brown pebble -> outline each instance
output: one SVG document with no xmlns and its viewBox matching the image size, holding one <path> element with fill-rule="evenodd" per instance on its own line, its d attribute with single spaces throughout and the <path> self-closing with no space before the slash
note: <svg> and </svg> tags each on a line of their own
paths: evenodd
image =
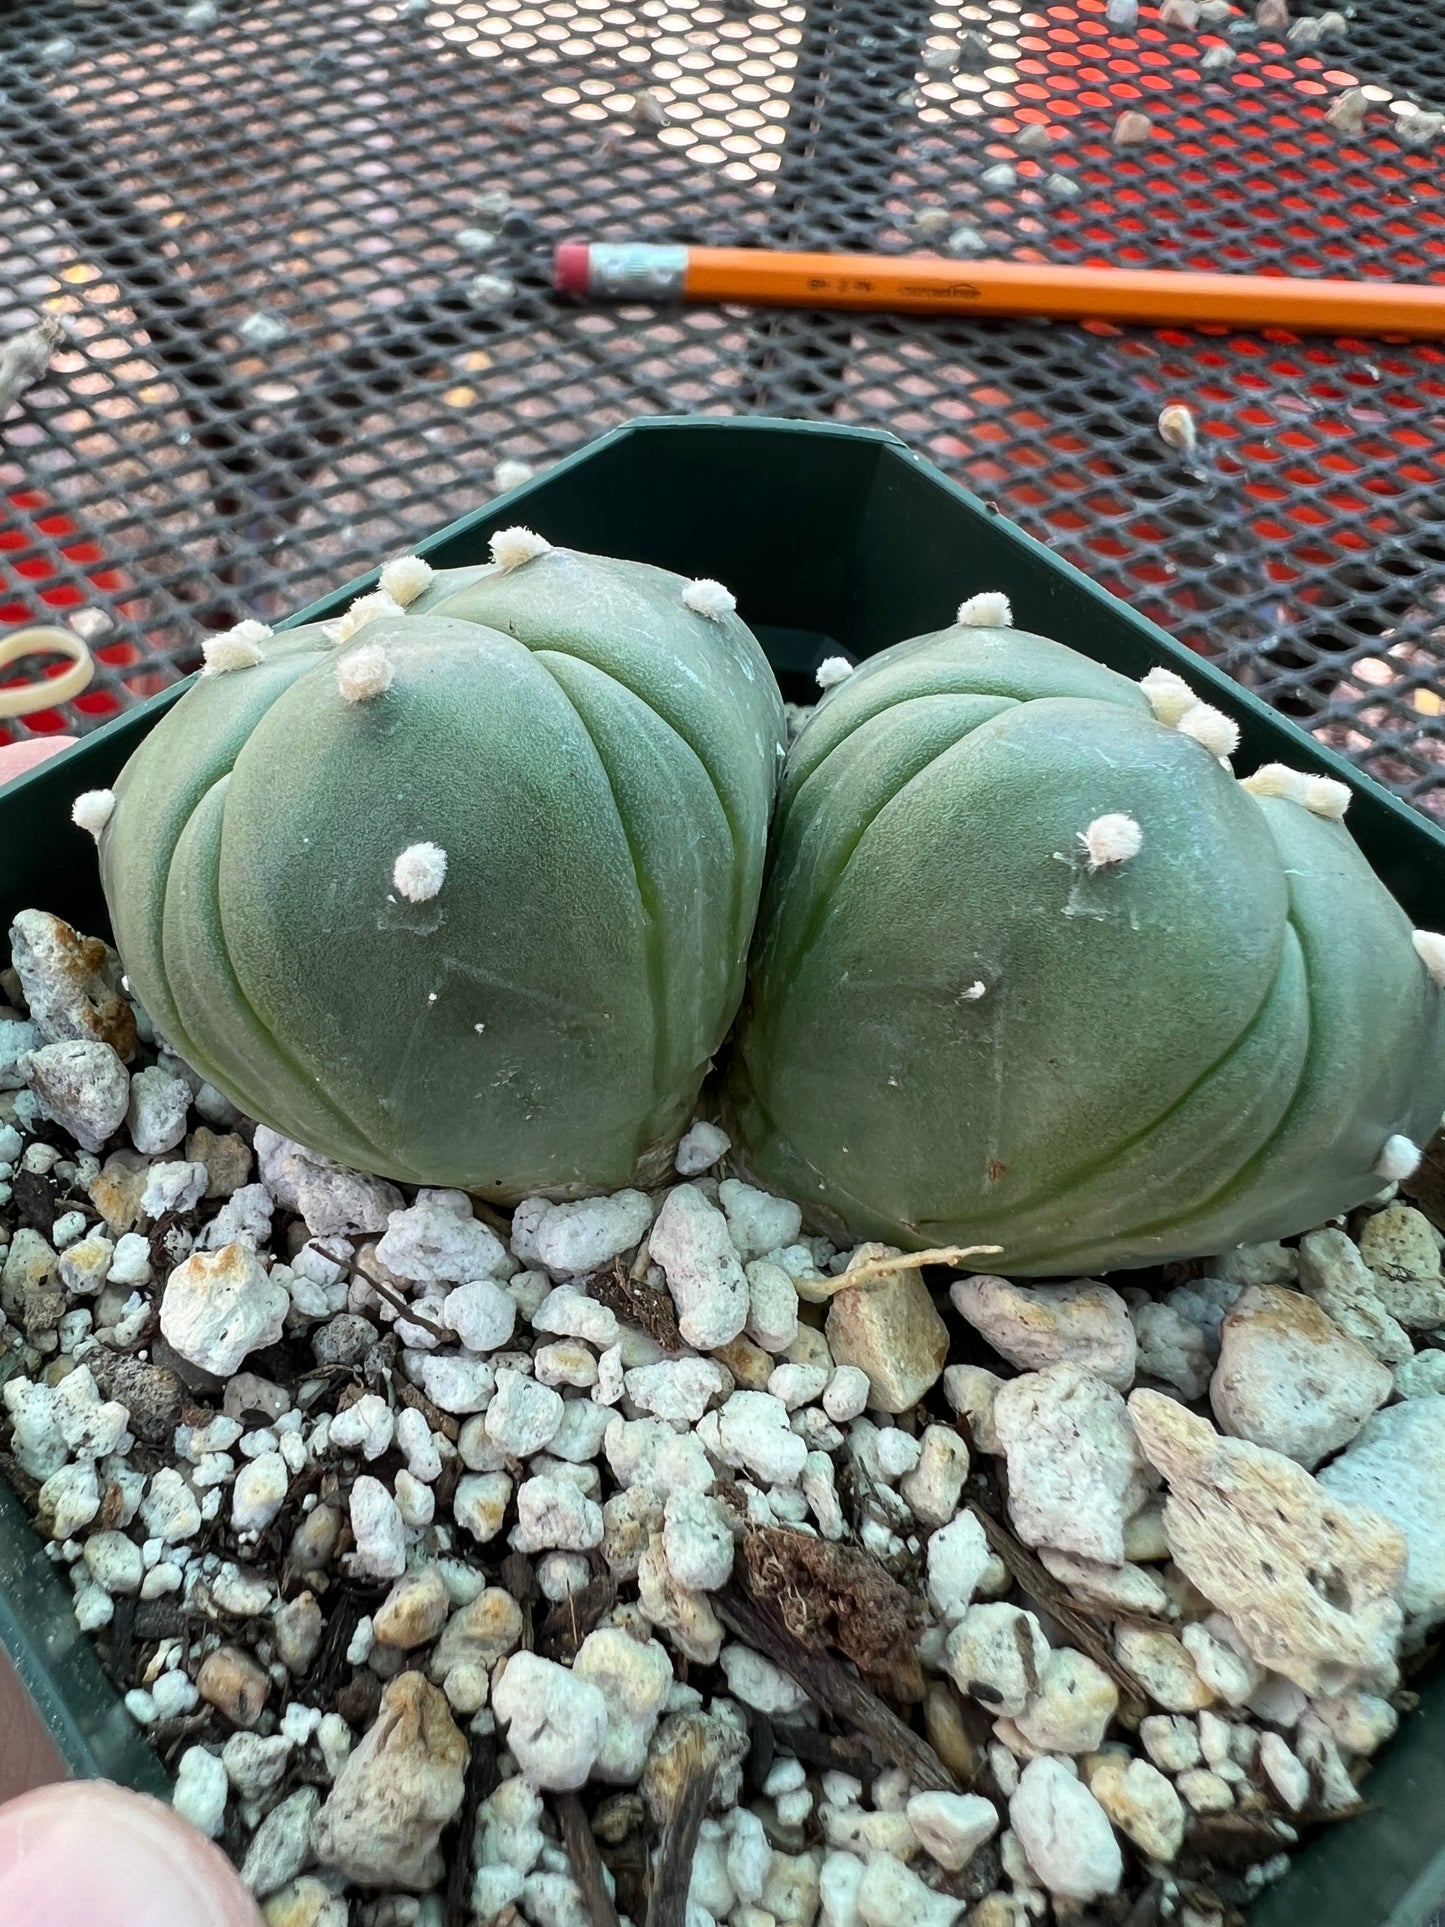
<svg viewBox="0 0 1445 1927">
<path fill-rule="evenodd" d="M 978 1766 L 978 1749 L 969 1732 L 962 1706 L 952 1688 L 942 1681 L 929 1685 L 924 1702 L 924 1718 L 927 1737 L 939 1757 L 965 1788 L 972 1785 Z"/>
<path fill-rule="evenodd" d="M 336 1696 L 336 1709 L 353 1728 L 369 1726 L 375 1718 L 381 1702 L 382 1684 L 372 1672 L 363 1670 L 357 1672 L 351 1681 L 340 1689 Z"/>
<path fill-rule="evenodd" d="M 205 1659 L 195 1677 L 199 1696 L 239 1727 L 251 1728 L 257 1723 L 271 1689 L 270 1678 L 249 1654 L 232 1645 L 223 1645 Z"/>
<path fill-rule="evenodd" d="M 133 1229 L 140 1215 L 140 1201 L 149 1178 L 150 1160 L 136 1152 L 121 1150 L 108 1156 L 99 1173 L 87 1187 L 87 1194 L 104 1218 L 109 1235 L 116 1236 Z"/>
<path fill-rule="evenodd" d="M 288 1562 L 292 1569 L 301 1574 L 324 1571 L 336 1550 L 342 1523 L 339 1507 L 321 1502 L 305 1515 L 293 1533 L 288 1553 Z"/>
<path fill-rule="evenodd" d="M 159 1364 L 128 1355 L 112 1353 L 102 1346 L 86 1360 L 103 1398 L 119 1400 L 131 1414 L 131 1429 L 140 1440 L 150 1445 L 168 1445 L 180 1420 L 183 1394 L 181 1383 L 175 1374 Z"/>
<path fill-rule="evenodd" d="M 186 1140 L 185 1156 L 188 1161 L 204 1163 L 209 1173 L 206 1198 L 227 1198 L 249 1181 L 253 1153 L 245 1140 L 235 1133 L 216 1133 L 203 1125 L 197 1127 Z"/>
</svg>

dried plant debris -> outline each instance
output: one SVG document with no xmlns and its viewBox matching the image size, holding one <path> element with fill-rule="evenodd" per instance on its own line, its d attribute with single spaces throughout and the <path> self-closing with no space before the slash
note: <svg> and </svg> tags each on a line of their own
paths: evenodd
<svg viewBox="0 0 1445 1927">
<path fill-rule="evenodd" d="M 1346 1224 L 1112 1284 L 957 1277 L 946 1324 L 924 1263 L 961 1269 L 984 1254 L 841 1250 L 805 1231 L 800 1209 L 735 1177 L 726 1132 L 699 1119 L 659 1190 L 502 1213 L 454 1193 L 401 1188 L 327 1162 L 246 1119 L 153 1036 L 105 946 L 37 910 L 18 918 L 0 1004 L 0 1469 L 28 1510 L 110 1677 L 174 1776 L 176 1807 L 229 1852 L 271 1919 L 373 1927 L 762 1927 L 862 1920 L 869 1927 L 1013 1927 L 1025 1915 L 1143 1927 L 1180 1918 L 1231 1927 L 1311 1829 L 1350 1818 L 1369 1798 L 1368 1763 L 1416 1702 L 1401 1680 L 1445 1621 L 1445 1279 L 1441 1278 L 1442 1152 L 1434 1147 Z M 1099 861 L 1131 860 L 1098 822 L 1078 825 Z"/>
</svg>

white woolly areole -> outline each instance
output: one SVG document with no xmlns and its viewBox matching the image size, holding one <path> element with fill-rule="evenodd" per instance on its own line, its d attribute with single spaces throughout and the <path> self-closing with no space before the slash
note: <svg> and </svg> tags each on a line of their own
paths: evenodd
<svg viewBox="0 0 1445 1927">
<path fill-rule="evenodd" d="M 1405 1180 L 1411 1177 L 1419 1167 L 1422 1157 L 1421 1149 L 1411 1139 L 1396 1133 L 1387 1140 L 1373 1168 L 1376 1175 L 1388 1182 Z"/>
<path fill-rule="evenodd" d="M 984 591 L 967 598 L 958 608 L 956 618 L 958 625 L 989 627 L 1013 627 L 1013 614 L 1008 597 L 1001 592 Z"/>
<path fill-rule="evenodd" d="M 336 677 L 340 694 L 348 703 L 358 703 L 372 699 L 384 693 L 393 683 L 395 672 L 394 667 L 380 644 L 370 643 L 357 648 L 337 664 Z"/>
<path fill-rule="evenodd" d="M 1175 727 L 1183 716 L 1199 702 L 1197 696 L 1183 678 L 1173 671 L 1161 666 L 1150 670 L 1140 681 L 1140 687 L 1150 705 L 1156 719 L 1168 727 Z"/>
<path fill-rule="evenodd" d="M 826 691 L 840 684 L 853 674 L 854 666 L 844 657 L 840 655 L 827 657 L 820 663 L 815 673 L 815 681 L 821 690 Z"/>
<path fill-rule="evenodd" d="M 724 585 L 712 579 L 700 578 L 688 583 L 682 593 L 682 603 L 690 610 L 709 620 L 719 621 L 736 610 L 736 599 Z"/>
<path fill-rule="evenodd" d="M 1335 779 L 1314 775 L 1306 778 L 1303 800 L 1305 807 L 1315 814 L 1337 820 L 1343 818 L 1350 804 L 1352 793 L 1347 785 Z"/>
<path fill-rule="evenodd" d="M 391 596 L 403 609 L 423 594 L 431 582 L 434 572 L 429 564 L 419 556 L 410 555 L 392 559 L 382 569 L 379 580 L 379 590 Z"/>
<path fill-rule="evenodd" d="M 1412 933 L 1412 941 L 1416 952 L 1434 981 L 1440 988 L 1445 989 L 1445 935 L 1433 931 L 1417 930 Z"/>
<path fill-rule="evenodd" d="M 493 562 L 502 571 L 509 571 L 549 551 L 552 546 L 545 538 L 530 530 L 520 527 L 514 527 L 494 533 L 490 542 L 490 551 Z"/>
<path fill-rule="evenodd" d="M 1241 781 L 1241 787 L 1252 795 L 1275 797 L 1305 805 L 1307 787 L 1312 779 L 1306 774 L 1279 763 L 1262 765 L 1253 775 Z"/>
<path fill-rule="evenodd" d="M 386 591 L 379 589 L 356 600 L 339 620 L 326 626 L 326 631 L 333 643 L 340 645 L 351 639 L 362 627 L 375 620 L 401 618 L 404 614 L 404 608 Z"/>
<path fill-rule="evenodd" d="M 1126 813 L 1109 813 L 1096 818 L 1079 835 L 1079 841 L 1088 857 L 1088 868 L 1091 873 L 1105 866 L 1125 861 L 1135 856 L 1143 845 L 1142 831 L 1136 820 Z"/>
<path fill-rule="evenodd" d="M 431 842 L 421 842 L 404 849 L 394 862 L 393 885 L 398 892 L 412 902 L 424 902 L 436 897 L 442 886 L 447 871 L 447 855 L 441 847 Z"/>
<path fill-rule="evenodd" d="M 1225 759 L 1238 747 L 1239 727 L 1226 715 L 1211 705 L 1196 701 L 1181 717 L 1175 726 L 1179 732 L 1197 741 L 1219 759 Z"/>
<path fill-rule="evenodd" d="M 202 645 L 203 676 L 222 674 L 257 666 L 263 659 L 259 643 L 272 633 L 265 625 L 248 621 L 225 633 L 208 638 Z"/>
<path fill-rule="evenodd" d="M 71 816 L 75 824 L 98 839 L 115 808 L 116 798 L 111 789 L 98 789 L 82 793 L 77 796 L 72 806 Z"/>
</svg>

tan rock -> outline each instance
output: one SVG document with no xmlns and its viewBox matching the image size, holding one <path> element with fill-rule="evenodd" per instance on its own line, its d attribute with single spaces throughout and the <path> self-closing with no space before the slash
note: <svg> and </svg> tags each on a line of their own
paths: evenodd
<svg viewBox="0 0 1445 1927">
<path fill-rule="evenodd" d="M 236 1726 L 247 1729 L 254 1727 L 270 1694 L 271 1683 L 267 1674 L 248 1653 L 232 1645 L 223 1645 L 203 1661 L 196 1675 L 196 1684 L 200 1697 L 219 1711 Z"/>
<path fill-rule="evenodd" d="M 1242 1440 L 1223 1437 L 1181 1405 L 1160 1393 L 1140 1390 L 1129 1400 L 1129 1412 L 1144 1453 L 1169 1483 L 1164 1522 L 1175 1562 L 1192 1584 L 1231 1620 L 1252 1658 L 1313 1694 L 1337 1692 L 1392 1662 L 1403 1625 L 1399 1596 L 1405 1578 L 1406 1542 L 1399 1529 L 1363 1507 L 1339 1503 L 1306 1471 L 1289 1458 Z"/>
<path fill-rule="evenodd" d="M 998 1391 L 1005 1381 L 985 1368 L 966 1364 L 946 1366 L 943 1376 L 944 1391 L 950 1407 L 966 1421 L 974 1443 L 980 1451 L 992 1454 L 1001 1452 L 993 1421 L 994 1405 Z"/>
<path fill-rule="evenodd" d="M 510 1593 L 501 1588 L 488 1587 L 468 1604 L 458 1609 L 448 1621 L 430 1657 L 427 1671 L 433 1682 L 439 1684 L 455 1666 L 467 1664 L 489 1669 L 519 1645 L 523 1631 L 523 1619 L 520 1607 Z"/>
<path fill-rule="evenodd" d="M 1115 1753 L 1100 1755 L 1088 1777 L 1088 1787 L 1115 1825 L 1146 1857 L 1167 1864 L 1175 1858 L 1183 1842 L 1186 1817 L 1184 1806 L 1170 1780 L 1148 1761 Z"/>
<path fill-rule="evenodd" d="M 119 1150 L 107 1157 L 98 1174 L 87 1187 L 87 1194 L 104 1219 L 109 1232 L 116 1236 L 133 1229 L 140 1215 L 141 1199 L 149 1179 L 150 1160 L 133 1151 Z"/>
<path fill-rule="evenodd" d="M 343 1895 L 332 1892 L 322 1881 L 311 1875 L 305 1875 L 290 1882 L 263 1903 L 262 1911 L 267 1927 L 347 1927 L 349 1916 L 348 1902 Z"/>
<path fill-rule="evenodd" d="M 661 1629 L 686 1658 L 704 1667 L 716 1664 L 724 1632 L 705 1594 L 687 1590 L 676 1583 L 665 1560 L 663 1536 L 655 1533 L 642 1553 L 638 1569 L 639 1604 L 648 1621 Z"/>
<path fill-rule="evenodd" d="M 1010 1380 L 999 1390 L 994 1403 L 994 1428 L 1007 1460 L 1010 1516 L 1020 1537 L 1030 1546 L 1046 1545 L 1111 1565 L 1123 1564 L 1123 1523 L 1145 1498 L 1149 1482 L 1120 1393 L 1095 1376 L 1066 1364 Z"/>
<path fill-rule="evenodd" d="M 20 979 L 32 1019 L 48 1041 L 70 1039 L 99 1041 L 113 1049 L 127 1063 L 135 1053 L 137 1034 L 133 1011 L 119 991 L 120 959 L 99 939 L 83 937 L 59 917 L 36 909 L 18 912 L 11 930 L 12 964 Z"/>
<path fill-rule="evenodd" d="M 910 1409 L 940 1379 L 948 1353 L 948 1331 L 930 1296 L 920 1270 L 915 1268 L 884 1272 L 865 1285 L 849 1287 L 834 1294 L 825 1325 L 827 1343 L 835 1364 L 853 1364 L 865 1372 L 870 1382 L 869 1408 L 897 1415 Z M 859 1263 L 891 1255 L 889 1247 L 863 1245 L 855 1256 Z"/>
<path fill-rule="evenodd" d="M 1191 1655 L 1174 1633 L 1121 1623 L 1116 1629 L 1114 1643 L 1117 1657 L 1132 1672 L 1151 1700 L 1171 1713 L 1196 1712 L 1212 1704 L 1216 1694 L 1202 1679 Z"/>
<path fill-rule="evenodd" d="M 1428 1220 L 1417 1210 L 1396 1201 L 1368 1219 L 1358 1242 L 1361 1256 L 1374 1274 L 1378 1296 L 1386 1311 L 1408 1329 L 1428 1329 L 1445 1325 L 1445 1282 L 1441 1278 L 1440 1251 Z"/>
<path fill-rule="evenodd" d="M 398 1578 L 373 1618 L 374 1639 L 380 1644 L 408 1651 L 435 1638 L 447 1620 L 449 1600 L 441 1575 L 435 1567 L 428 1566 L 409 1571 Z"/>
<path fill-rule="evenodd" d="M 963 1318 L 986 1338 L 996 1351 L 1023 1370 L 1037 1370 L 1065 1362 L 1091 1372 L 1118 1389 L 1128 1389 L 1134 1381 L 1137 1342 L 1125 1300 L 1109 1286 L 1092 1279 L 1057 1285 L 1019 1285 L 1001 1277 L 981 1275 L 957 1280 L 950 1288 L 950 1299 Z"/>
<path fill-rule="evenodd" d="M 249 1181 L 252 1163 L 252 1152 L 245 1140 L 236 1133 L 216 1133 L 203 1124 L 191 1132 L 186 1141 L 185 1156 L 187 1160 L 205 1164 L 208 1174 L 207 1198 L 227 1198 Z"/>
<path fill-rule="evenodd" d="M 312 1827 L 312 1844 L 319 1860 L 359 1885 L 426 1891 L 435 1885 L 445 1870 L 437 1842 L 461 1806 L 469 1747 L 453 1720 L 444 1697 L 416 1671 L 399 1674 L 383 1691 L 377 1720 L 349 1755 Z"/>
<path fill-rule="evenodd" d="M 1377 1280 L 1354 1243 L 1339 1229 L 1331 1227 L 1306 1234 L 1299 1245 L 1299 1283 L 1346 1333 L 1360 1341 L 1376 1358 L 1389 1365 L 1408 1359 L 1413 1349 L 1409 1336 L 1382 1303 Z"/>
<path fill-rule="evenodd" d="M 1309 1468 L 1353 1439 L 1369 1417 L 1391 1395 L 1391 1372 L 1359 1341 L 1340 1328 L 1312 1296 L 1275 1285 L 1246 1288 L 1222 1324 L 1220 1357 L 1209 1387 L 1212 1408 L 1222 1431 L 1279 1452 Z"/>
<path fill-rule="evenodd" d="M 739 1336 L 729 1344 L 715 1349 L 711 1356 L 729 1371 L 740 1388 L 758 1391 L 764 1391 L 777 1362 L 773 1356 L 744 1336 Z"/>
</svg>

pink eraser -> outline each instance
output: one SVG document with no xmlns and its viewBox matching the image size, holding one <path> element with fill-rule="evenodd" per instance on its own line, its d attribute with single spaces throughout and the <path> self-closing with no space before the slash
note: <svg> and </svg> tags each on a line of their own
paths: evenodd
<svg viewBox="0 0 1445 1927">
<path fill-rule="evenodd" d="M 558 245 L 554 251 L 553 284 L 558 290 L 578 294 L 585 294 L 589 291 L 590 277 L 590 248 L 587 243 L 567 242 Z"/>
</svg>

